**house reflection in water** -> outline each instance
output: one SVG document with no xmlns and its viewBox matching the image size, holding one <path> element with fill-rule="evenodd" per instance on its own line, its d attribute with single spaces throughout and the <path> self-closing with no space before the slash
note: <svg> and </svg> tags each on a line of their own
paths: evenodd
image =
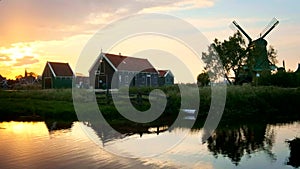
<svg viewBox="0 0 300 169">
<path fill-rule="evenodd" d="M 92 128 L 100 139 L 101 139 L 102 143 L 102 146 L 111 141 L 119 139 L 122 139 L 129 136 L 137 134 L 141 137 L 144 135 L 142 134 L 154 134 L 158 135 L 163 132 L 168 131 L 170 131 L 168 126 L 140 126 L 136 127 L 130 126 L 122 126 L 114 127 L 114 131 L 112 128 L 113 127 L 104 123 L 94 122 L 84 122 L 84 126 L 85 125 Z"/>
</svg>

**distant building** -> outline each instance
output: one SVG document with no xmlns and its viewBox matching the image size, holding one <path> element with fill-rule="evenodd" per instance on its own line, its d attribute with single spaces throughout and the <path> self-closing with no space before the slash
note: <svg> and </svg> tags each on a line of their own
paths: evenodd
<svg viewBox="0 0 300 169">
<path fill-rule="evenodd" d="M 174 83 L 174 76 L 170 70 L 158 70 L 159 74 L 159 78 L 158 80 L 159 86 L 169 85 L 173 85 Z"/>
<path fill-rule="evenodd" d="M 32 84 L 36 82 L 36 78 L 32 72 L 28 73 L 26 69 L 25 70 L 24 77 L 21 78 L 20 81 L 21 84 Z"/>
<path fill-rule="evenodd" d="M 0 76 L 0 83 L 4 80 L 6 80 L 6 78 L 1 75 Z"/>
<path fill-rule="evenodd" d="M 43 89 L 58 88 L 71 88 L 72 86 L 72 82 L 74 75 L 74 74 L 71 68 L 68 63 L 51 62 L 47 62 L 44 69 L 42 76 L 42 87 Z"/>
<path fill-rule="evenodd" d="M 1 75 L 0 76 L 0 89 L 3 88 L 7 88 L 8 86 L 7 79 Z"/>
<path fill-rule="evenodd" d="M 76 87 L 79 88 L 86 88 L 86 89 L 90 87 L 90 80 L 88 76 L 81 75 L 77 75 L 76 73 L 75 81 Z"/>
<path fill-rule="evenodd" d="M 136 87 L 145 86 L 158 86 L 158 72 L 147 59 L 136 58 L 132 57 L 112 54 L 106 53 L 101 52 L 89 71 L 90 83 L 95 89 L 118 88 L 125 86 L 138 86 Z M 114 72 L 116 74 L 113 79 Z"/>
</svg>

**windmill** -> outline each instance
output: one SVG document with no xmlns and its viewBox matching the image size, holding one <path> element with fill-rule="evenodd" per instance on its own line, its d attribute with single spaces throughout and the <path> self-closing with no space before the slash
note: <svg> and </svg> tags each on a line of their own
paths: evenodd
<svg viewBox="0 0 300 169">
<path fill-rule="evenodd" d="M 265 71 L 270 71 L 275 69 L 277 67 L 274 65 L 272 65 L 268 58 L 267 49 L 267 42 L 264 38 L 279 24 L 279 21 L 275 18 L 273 18 L 269 24 L 267 26 L 260 34 L 259 38 L 253 41 L 251 37 L 246 33 L 236 21 L 233 21 L 233 23 L 243 35 L 247 38 L 249 42 L 247 50 L 248 50 L 247 68 L 252 72 L 258 76 L 260 72 Z"/>
</svg>

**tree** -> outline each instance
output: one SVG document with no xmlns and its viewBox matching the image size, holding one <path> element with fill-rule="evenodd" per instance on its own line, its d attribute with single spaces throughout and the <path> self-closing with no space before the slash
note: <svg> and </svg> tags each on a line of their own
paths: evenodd
<svg viewBox="0 0 300 169">
<path fill-rule="evenodd" d="M 217 39 L 215 39 L 213 43 L 209 46 L 208 53 L 203 53 L 202 55 L 202 59 L 206 65 L 206 67 L 204 67 L 210 71 L 212 71 L 213 64 L 212 60 L 217 58 L 214 56 L 211 55 L 217 55 L 213 53 L 216 52 L 219 59 L 222 63 L 223 65 L 223 69 L 225 72 L 225 76 L 227 80 L 230 84 L 232 83 L 230 79 L 229 80 L 229 75 L 232 71 L 234 73 L 235 77 L 238 77 L 241 69 L 246 59 L 246 48 L 245 41 L 242 36 L 238 31 L 237 33 L 233 34 L 235 35 L 229 37 L 229 40 L 224 40 L 224 42 L 221 42 Z"/>
<path fill-rule="evenodd" d="M 273 64 L 274 65 L 278 63 L 277 56 L 277 50 L 275 50 L 273 46 L 270 45 L 267 52 L 268 58 L 272 65 Z"/>
<path fill-rule="evenodd" d="M 21 75 L 17 75 L 19 76 L 15 76 L 15 79 L 19 81 L 19 80 L 23 78 L 23 76 Z"/>
<path fill-rule="evenodd" d="M 207 86 L 209 83 L 210 82 L 208 73 L 204 71 L 202 73 L 197 76 L 197 83 L 201 86 Z"/>
<path fill-rule="evenodd" d="M 207 53 L 205 52 L 202 53 L 202 59 L 206 65 L 204 69 L 206 70 L 206 72 L 209 76 L 210 82 L 214 82 L 218 81 L 218 79 L 222 78 L 224 74 L 223 67 L 223 66 L 219 58 L 219 56 L 215 49 L 216 49 L 215 45 L 213 44 L 212 44 L 208 47 L 208 51 Z"/>
<path fill-rule="evenodd" d="M 33 77 L 37 77 L 37 74 L 33 72 L 29 72 L 28 75 Z"/>
<path fill-rule="evenodd" d="M 206 65 L 205 68 L 209 73 L 216 74 L 220 77 L 221 76 L 219 68 L 214 66 L 217 66 L 216 61 L 221 62 L 223 66 L 222 69 L 225 71 L 224 74 L 225 77 L 230 84 L 233 84 L 229 77 L 233 72 L 234 76 L 233 78 L 236 85 L 239 83 L 240 77 L 245 76 L 244 79 L 248 79 L 248 81 L 252 79 L 251 74 L 253 72 L 245 72 L 245 68 L 250 68 L 254 66 L 256 58 L 253 57 L 256 55 L 251 54 L 251 48 L 247 47 L 244 39 L 241 33 L 238 30 L 234 35 L 229 37 L 229 40 L 225 40 L 222 42 L 217 39 L 215 39 L 213 43 L 208 47 L 208 52 L 202 52 L 202 59 Z M 273 46 L 269 46 L 267 53 L 269 60 L 273 66 L 277 63 L 276 56 L 277 58 L 277 52 Z M 250 79 L 247 77 L 250 76 Z"/>
</svg>

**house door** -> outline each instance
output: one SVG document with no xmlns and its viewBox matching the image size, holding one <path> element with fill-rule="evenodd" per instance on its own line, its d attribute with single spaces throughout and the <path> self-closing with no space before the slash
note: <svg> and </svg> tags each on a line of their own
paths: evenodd
<svg viewBox="0 0 300 169">
<path fill-rule="evenodd" d="M 106 89 L 107 87 L 107 80 L 106 75 L 100 75 L 99 78 L 99 88 L 102 89 Z"/>
<path fill-rule="evenodd" d="M 95 89 L 106 89 L 106 83 L 107 85 L 106 81 L 107 81 L 106 75 L 96 75 L 95 85 Z"/>
<path fill-rule="evenodd" d="M 136 77 L 133 77 L 132 82 L 131 80 L 130 86 L 136 86 L 136 82 L 134 81 L 136 81 Z"/>
<path fill-rule="evenodd" d="M 151 86 L 151 75 L 147 75 L 147 76 L 146 80 L 147 86 Z"/>
<path fill-rule="evenodd" d="M 52 87 L 52 79 L 50 78 L 45 78 L 45 83 L 44 81 L 45 89 L 51 89 Z"/>
</svg>

